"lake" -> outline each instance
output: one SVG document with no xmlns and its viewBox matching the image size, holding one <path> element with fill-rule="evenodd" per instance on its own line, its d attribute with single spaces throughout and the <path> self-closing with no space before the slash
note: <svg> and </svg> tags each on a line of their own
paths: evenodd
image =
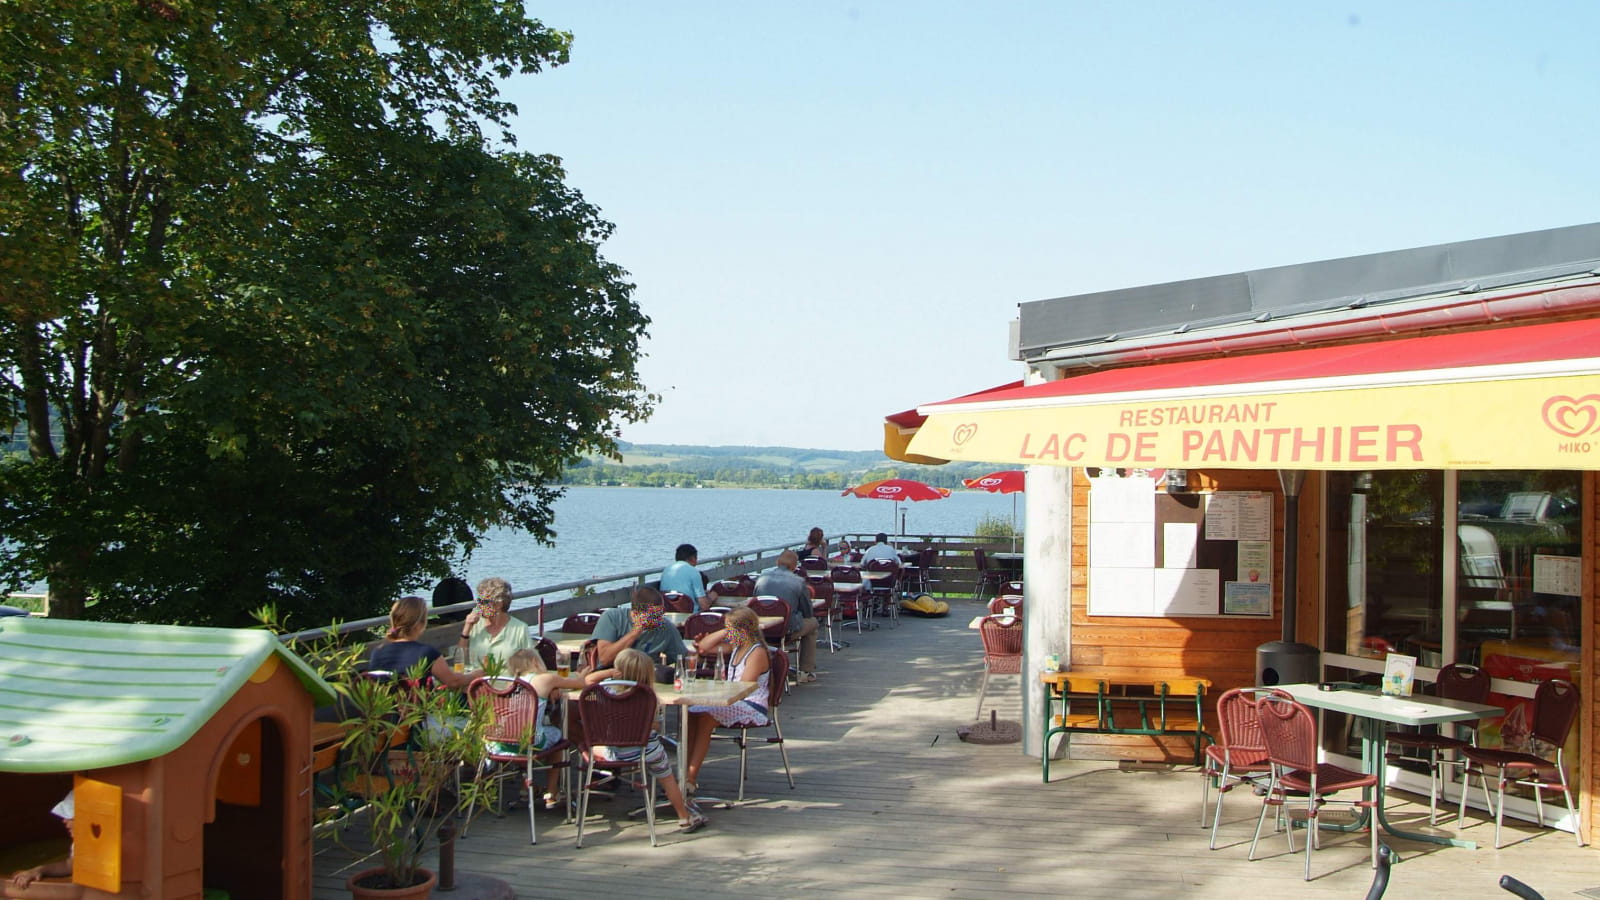
<svg viewBox="0 0 1600 900">
<path fill-rule="evenodd" d="M 555 546 L 543 547 L 520 531 L 501 530 L 490 533 L 468 563 L 456 569 L 471 585 L 488 576 L 504 577 L 518 590 L 669 564 L 679 543 L 693 543 L 704 561 L 718 555 L 786 543 L 800 544 L 812 526 L 820 527 L 831 536 L 847 532 L 898 532 L 892 502 L 841 496 L 837 491 L 758 489 L 684 489 L 608 487 L 572 487 L 555 504 Z M 946 499 L 900 504 L 907 535 L 938 534 L 970 535 L 984 516 L 1011 518 L 1015 496 L 1019 524 L 1023 513 L 1021 495 L 993 495 L 983 491 L 956 490 Z"/>
</svg>

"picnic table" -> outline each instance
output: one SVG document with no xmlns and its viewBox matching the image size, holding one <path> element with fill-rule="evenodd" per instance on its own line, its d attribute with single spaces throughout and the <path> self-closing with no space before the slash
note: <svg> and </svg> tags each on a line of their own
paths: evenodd
<svg viewBox="0 0 1600 900">
<path fill-rule="evenodd" d="M 1192 739 L 1196 765 L 1210 736 L 1204 730 L 1203 699 L 1212 682 L 1207 678 L 1185 674 L 1141 676 L 1106 673 L 1080 667 L 1068 672 L 1042 672 L 1040 677 L 1046 688 L 1046 708 L 1042 762 L 1043 781 L 1049 782 L 1050 737 L 1063 734 L 1086 733 L 1111 735 L 1182 736 Z"/>
</svg>

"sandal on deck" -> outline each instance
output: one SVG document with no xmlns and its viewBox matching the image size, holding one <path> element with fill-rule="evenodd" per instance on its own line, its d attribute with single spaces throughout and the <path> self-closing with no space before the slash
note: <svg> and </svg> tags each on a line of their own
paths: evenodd
<svg viewBox="0 0 1600 900">
<path fill-rule="evenodd" d="M 693 833 L 702 829 L 709 823 L 709 819 L 701 814 L 697 813 L 687 820 L 679 819 L 679 833 Z"/>
</svg>

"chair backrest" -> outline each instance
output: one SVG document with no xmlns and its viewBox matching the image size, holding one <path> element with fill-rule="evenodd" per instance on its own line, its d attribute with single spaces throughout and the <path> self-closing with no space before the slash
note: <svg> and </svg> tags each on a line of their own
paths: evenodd
<svg viewBox="0 0 1600 900">
<path fill-rule="evenodd" d="M 1439 697 L 1483 704 L 1488 702 L 1491 679 L 1488 672 L 1471 665 L 1451 663 L 1441 668 L 1435 681 L 1435 689 Z"/>
<path fill-rule="evenodd" d="M 1579 711 L 1579 692 L 1571 682 L 1559 679 L 1549 679 L 1539 684 L 1535 692 L 1530 732 L 1532 736 L 1555 748 L 1563 747 Z"/>
<path fill-rule="evenodd" d="M 862 581 L 859 568 L 852 566 L 837 565 L 833 567 L 830 574 L 832 582 L 841 583 L 859 583 Z"/>
<path fill-rule="evenodd" d="M 1287 693 L 1275 688 L 1254 687 L 1232 688 L 1219 696 L 1217 703 L 1217 716 L 1219 743 L 1227 750 L 1266 751 L 1266 746 L 1259 720 L 1257 702 L 1263 696 L 1271 695 L 1287 699 L 1293 699 Z"/>
<path fill-rule="evenodd" d="M 536 639 L 534 648 L 540 657 L 547 670 L 553 672 L 559 667 L 560 655 L 559 649 L 555 642 L 547 637 L 541 636 Z"/>
<path fill-rule="evenodd" d="M 769 650 L 769 666 L 767 706 L 769 710 L 775 709 L 781 702 L 786 692 L 786 681 L 790 664 L 787 654 L 781 649 Z"/>
<path fill-rule="evenodd" d="M 571 615 L 566 618 L 560 630 L 567 633 L 582 634 L 589 634 L 593 632 L 601 617 L 599 613 L 585 612 Z"/>
<path fill-rule="evenodd" d="M 930 571 L 937 565 L 938 555 L 938 550 L 934 547 L 930 546 L 922 549 L 919 554 L 918 565 L 925 573 Z"/>
<path fill-rule="evenodd" d="M 725 613 L 708 611 L 695 614 L 685 621 L 683 628 L 685 637 L 692 642 L 706 635 L 722 629 L 725 625 Z"/>
<path fill-rule="evenodd" d="M 820 557 L 807 557 L 800 560 L 800 566 L 802 570 L 810 572 L 825 572 L 828 567 L 828 561 Z"/>
<path fill-rule="evenodd" d="M 1003 614 L 1007 613 L 1018 615 L 1022 614 L 1023 598 L 1019 595 L 1001 595 L 990 600 L 987 605 L 990 614 Z"/>
<path fill-rule="evenodd" d="M 669 591 L 662 594 L 666 611 L 684 613 L 692 613 L 696 611 L 694 598 L 684 593 L 675 591 Z"/>
<path fill-rule="evenodd" d="M 834 596 L 832 580 L 826 573 L 818 573 L 807 576 L 807 583 L 814 599 L 831 602 Z"/>
<path fill-rule="evenodd" d="M 656 718 L 657 699 L 651 689 L 628 682 L 612 681 L 586 687 L 575 702 L 582 727 L 582 742 L 586 751 L 600 745 L 611 747 L 642 747 L 649 742 Z M 620 696 L 612 691 L 632 686 L 632 690 Z"/>
<path fill-rule="evenodd" d="M 1291 699 L 1269 693 L 1257 699 L 1257 715 L 1269 760 L 1275 764 L 1293 770 L 1310 770 L 1316 767 L 1318 753 L 1315 718 L 1307 707 Z"/>
<path fill-rule="evenodd" d="M 772 642 L 781 641 L 788 631 L 788 625 L 792 611 L 788 602 L 776 596 L 757 596 L 750 600 L 746 607 L 761 617 L 782 617 L 780 622 L 762 629 L 763 637 Z"/>
<path fill-rule="evenodd" d="M 1001 593 L 1020 596 L 1024 594 L 1024 583 L 1018 579 L 1012 581 L 1008 581 L 1003 584 Z"/>
<path fill-rule="evenodd" d="M 867 571 L 878 572 L 898 572 L 900 565 L 898 561 L 890 559 L 879 557 L 866 562 L 864 567 Z"/>
<path fill-rule="evenodd" d="M 976 568 L 979 573 L 986 573 L 989 569 L 986 552 L 982 547 L 973 548 L 973 554 Z"/>
<path fill-rule="evenodd" d="M 487 697 L 493 716 L 484 733 L 484 739 L 520 745 L 529 745 L 538 729 L 538 695 L 532 687 L 519 679 L 503 677 L 479 677 L 467 686 L 466 696 L 472 701 Z"/>
<path fill-rule="evenodd" d="M 1022 653 L 1023 637 L 1023 629 L 1020 617 L 1003 617 L 988 616 L 980 624 L 980 633 L 986 658 L 1020 657 Z"/>
</svg>

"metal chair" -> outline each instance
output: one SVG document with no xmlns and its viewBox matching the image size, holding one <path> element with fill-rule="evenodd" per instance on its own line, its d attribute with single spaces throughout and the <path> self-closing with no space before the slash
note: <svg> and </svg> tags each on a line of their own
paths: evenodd
<svg viewBox="0 0 1600 900">
<path fill-rule="evenodd" d="M 779 745 L 789 786 L 793 790 L 795 785 L 779 720 L 779 706 L 785 693 L 785 686 L 790 668 L 788 655 L 782 650 L 770 651 L 770 663 L 767 688 L 767 702 L 768 720 L 766 724 L 747 726 L 716 726 L 720 729 L 738 730 L 737 736 L 730 734 L 720 739 L 736 741 L 740 749 L 739 795 L 736 804 L 744 801 L 747 770 L 747 753 L 750 743 L 749 732 L 754 729 L 771 727 L 774 733 L 765 739 L 765 743 Z"/>
<path fill-rule="evenodd" d="M 1004 618 L 989 616 L 980 623 L 980 633 L 984 650 L 984 670 L 981 681 L 976 718 L 980 716 L 990 674 L 1021 674 L 1023 639 L 1022 619 L 1015 617 Z"/>
<path fill-rule="evenodd" d="M 830 575 L 840 616 L 854 619 L 859 634 L 868 627 L 874 627 L 867 621 L 870 617 L 870 607 L 865 601 L 865 587 L 858 568 L 854 566 L 840 565 L 832 567 Z"/>
<path fill-rule="evenodd" d="M 781 621 L 762 629 L 763 638 L 769 645 L 781 647 L 788 632 L 790 615 L 792 611 L 788 602 L 776 596 L 765 595 L 753 597 L 746 606 L 759 617 L 780 617 Z"/>
<path fill-rule="evenodd" d="M 1378 859 L 1377 801 L 1366 794 L 1377 786 L 1378 776 L 1354 772 L 1329 763 L 1319 763 L 1315 718 L 1308 707 L 1272 693 L 1257 700 L 1257 714 L 1271 768 L 1269 781 L 1248 858 L 1253 860 L 1268 807 L 1288 808 L 1287 804 L 1304 796 L 1306 804 L 1306 843 L 1305 880 L 1310 881 L 1311 853 L 1318 843 L 1318 815 L 1325 803 L 1337 802 L 1371 810 L 1374 818 L 1370 828 L 1372 865 L 1376 868 Z M 1329 795 L 1356 788 L 1364 791 L 1362 800 L 1330 801 Z M 1295 852 L 1291 824 L 1285 829 L 1291 853 Z"/>
<path fill-rule="evenodd" d="M 975 599 L 982 601 L 989 592 L 998 593 L 1000 586 L 1004 580 L 1004 573 L 990 565 L 984 548 L 978 547 L 973 549 L 973 553 L 978 582 L 976 588 Z"/>
<path fill-rule="evenodd" d="M 827 573 L 809 573 L 807 577 L 808 586 L 812 592 L 814 601 L 813 610 L 819 621 L 819 629 L 826 629 L 826 643 L 830 652 L 836 652 L 842 645 L 835 641 L 833 628 L 835 614 L 837 610 L 836 596 L 831 578 Z"/>
<path fill-rule="evenodd" d="M 1536 750 L 1541 745 L 1554 749 L 1554 758 L 1534 753 L 1469 746 L 1460 751 L 1467 760 L 1457 825 L 1464 819 L 1467 788 L 1474 772 L 1480 777 L 1487 798 L 1487 767 L 1498 770 L 1498 801 L 1494 804 L 1496 849 L 1500 848 L 1506 789 L 1508 783 L 1533 788 L 1539 827 L 1544 828 L 1542 793 L 1547 789 L 1561 791 L 1574 822 L 1578 820 L 1564 762 L 1564 745 L 1579 711 L 1580 698 L 1578 690 L 1570 681 L 1551 679 L 1538 684 L 1533 701 L 1530 728 L 1530 745 Z M 1575 836 L 1580 847 L 1584 845 L 1580 829 L 1574 828 Z"/>
<path fill-rule="evenodd" d="M 703 636 L 725 628 L 725 613 L 708 611 L 694 614 L 683 623 L 683 633 L 685 638 L 690 641 L 696 641 Z"/>
<path fill-rule="evenodd" d="M 645 811 L 652 848 L 657 845 L 655 822 L 656 781 L 643 761 L 656 722 L 657 702 L 654 694 L 630 681 L 611 680 L 585 688 L 575 702 L 582 729 L 581 745 L 585 762 L 580 782 L 576 847 L 581 849 L 593 777 L 597 770 L 615 774 L 637 768 L 644 784 L 646 794 Z M 601 746 L 617 751 L 637 751 L 624 759 L 603 759 L 594 751 Z"/>
<path fill-rule="evenodd" d="M 487 746 L 479 777 L 500 780 L 508 776 L 508 767 L 519 766 L 523 769 L 522 783 L 529 793 L 528 812 L 531 844 L 537 843 L 533 781 L 534 770 L 561 768 L 563 776 L 562 796 L 570 798 L 570 781 L 566 753 L 571 744 L 564 738 L 546 748 L 533 747 L 533 741 L 540 729 L 540 713 L 544 705 L 531 685 L 518 678 L 477 678 L 468 685 L 466 695 L 472 702 L 486 697 L 494 716 L 484 732 Z M 470 825 L 472 810 L 470 805 L 466 816 Z"/>
<path fill-rule="evenodd" d="M 560 667 L 560 652 L 556 643 L 551 638 L 540 636 L 535 639 L 534 648 L 548 671 L 554 672 Z"/>
<path fill-rule="evenodd" d="M 863 579 L 865 599 L 872 607 L 873 615 L 884 614 L 890 618 L 892 624 L 898 625 L 898 605 L 895 600 L 900 576 L 900 565 L 896 560 L 878 558 L 868 561 L 865 566 L 865 571 L 888 576 L 874 579 Z"/>
<path fill-rule="evenodd" d="M 800 568 L 803 572 L 812 573 L 810 572 L 822 573 L 827 571 L 829 567 L 828 561 L 822 557 L 806 557 L 799 560 Z"/>
<path fill-rule="evenodd" d="M 1269 773 L 1270 768 L 1265 741 L 1260 727 L 1256 703 L 1260 697 L 1269 694 L 1289 698 L 1288 693 L 1272 688 L 1236 688 L 1224 692 L 1217 700 L 1217 719 L 1219 740 L 1204 749 L 1202 780 L 1201 827 L 1205 825 L 1210 785 L 1216 781 L 1218 797 L 1211 824 L 1210 849 L 1215 850 L 1216 833 L 1219 827 L 1224 796 L 1235 787 L 1250 782 L 1253 776 Z"/>
<path fill-rule="evenodd" d="M 1390 755 L 1390 759 L 1419 762 L 1429 766 L 1430 792 L 1430 824 L 1437 824 L 1437 802 L 1447 779 L 1441 770 L 1445 767 L 1467 766 L 1464 757 L 1447 758 L 1442 755 L 1453 751 L 1457 753 L 1477 744 L 1477 721 L 1456 724 L 1460 727 L 1471 730 L 1467 739 L 1435 731 L 1426 732 L 1393 730 L 1386 733 L 1386 741 L 1389 746 L 1400 748 L 1399 752 Z M 1435 683 L 1435 692 L 1438 697 L 1482 704 L 1488 702 L 1491 678 L 1487 672 L 1473 666 L 1461 664 L 1448 664 L 1439 670 Z"/>
<path fill-rule="evenodd" d="M 670 612 L 683 613 L 693 613 L 697 612 L 695 600 L 687 594 L 676 591 L 669 591 L 662 594 L 665 609 Z"/>
<path fill-rule="evenodd" d="M 601 617 L 600 613 L 588 612 L 570 615 L 564 621 L 560 630 L 565 633 L 576 634 L 592 634 Z"/>
</svg>

